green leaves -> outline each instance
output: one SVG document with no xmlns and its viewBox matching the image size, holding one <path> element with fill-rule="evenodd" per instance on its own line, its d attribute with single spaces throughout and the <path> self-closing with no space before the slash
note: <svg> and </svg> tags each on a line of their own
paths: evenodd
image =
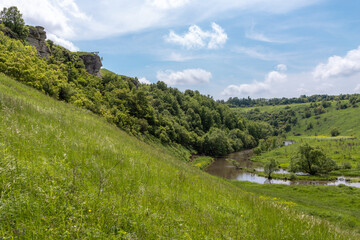
<svg viewBox="0 0 360 240">
<path fill-rule="evenodd" d="M 25 26 L 25 23 L 20 12 L 17 8 L 16 6 L 13 6 L 9 8 L 4 8 L 0 13 L 0 19 L 3 24 L 7 27 L 14 33 L 17 35 L 20 40 L 26 40 L 29 33 L 29 30 L 27 26 Z"/>
</svg>

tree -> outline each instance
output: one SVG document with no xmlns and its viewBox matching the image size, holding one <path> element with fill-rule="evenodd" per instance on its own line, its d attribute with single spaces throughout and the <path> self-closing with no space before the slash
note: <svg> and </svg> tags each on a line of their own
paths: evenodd
<svg viewBox="0 0 360 240">
<path fill-rule="evenodd" d="M 267 178 L 270 179 L 272 178 L 271 175 L 274 171 L 275 172 L 278 168 L 278 164 L 276 160 L 272 159 L 271 159 L 265 164 L 264 169 L 265 174 L 267 174 Z"/>
<path fill-rule="evenodd" d="M 307 143 L 300 146 L 299 149 L 298 156 L 297 156 L 291 160 L 290 169 L 293 172 L 301 171 L 313 175 L 320 173 L 328 173 L 336 168 L 336 164 L 333 160 L 326 156 L 324 152 L 321 149 L 312 147 Z"/>
<path fill-rule="evenodd" d="M 16 6 L 13 6 L 9 8 L 3 8 L 3 9 L 0 14 L 0 19 L 2 23 L 18 36 L 18 38 L 25 41 L 29 33 L 29 30 L 24 21 L 20 12 L 17 8 Z"/>
</svg>

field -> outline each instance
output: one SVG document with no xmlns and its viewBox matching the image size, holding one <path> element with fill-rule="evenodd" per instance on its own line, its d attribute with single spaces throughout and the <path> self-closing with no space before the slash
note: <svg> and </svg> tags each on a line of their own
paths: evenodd
<svg viewBox="0 0 360 240">
<path fill-rule="evenodd" d="M 268 106 L 253 108 L 239 108 L 235 110 L 246 114 L 256 109 L 259 114 L 284 112 L 290 110 L 294 110 L 297 122 L 285 136 L 289 140 L 294 140 L 296 143 L 292 145 L 275 149 L 253 157 L 252 160 L 264 163 L 271 158 L 276 159 L 280 164 L 282 168 L 287 168 L 292 157 L 296 155 L 299 146 L 304 143 L 307 143 L 314 147 L 318 147 L 321 149 L 341 167 L 345 164 L 351 165 L 351 169 L 343 169 L 332 173 L 335 175 L 360 176 L 360 127 L 360 113 L 358 107 L 348 107 L 345 109 L 339 109 L 339 104 L 349 104 L 346 99 L 341 101 L 330 101 L 331 105 L 324 110 L 321 114 L 316 114 L 312 113 L 311 116 L 304 117 L 306 111 L 310 111 L 316 107 L 310 108 L 310 103 L 274 106 Z M 331 129 L 338 128 L 340 136 L 331 136 Z"/>
<path fill-rule="evenodd" d="M 359 235 L 352 231 L 343 230 L 319 218 L 303 215 L 289 205 L 261 198 L 237 187 L 228 182 L 209 175 L 183 161 L 178 160 L 162 149 L 151 146 L 129 135 L 89 112 L 52 99 L 3 75 L 0 75 L 0 236 L 5 239 L 23 238 L 28 239 L 358 239 Z"/>
<path fill-rule="evenodd" d="M 344 228 L 353 229 L 360 233 L 360 189 L 352 187 L 342 186 L 323 186 L 301 185 L 295 185 L 291 186 L 283 185 L 262 185 L 254 183 L 234 181 L 233 184 L 242 189 L 253 192 L 261 196 L 269 197 L 274 200 L 274 198 L 279 201 L 289 201 L 295 203 L 294 208 L 313 216 L 324 218 L 336 224 L 342 225 Z"/>
</svg>

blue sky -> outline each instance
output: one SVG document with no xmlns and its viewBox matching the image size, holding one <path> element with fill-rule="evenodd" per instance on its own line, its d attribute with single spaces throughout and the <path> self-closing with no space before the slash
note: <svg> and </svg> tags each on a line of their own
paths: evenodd
<svg viewBox="0 0 360 240">
<path fill-rule="evenodd" d="M 104 67 L 119 74 L 136 77 L 142 81 L 156 83 L 159 79 L 180 90 L 195 89 L 218 100 L 230 97 L 295 97 L 300 95 L 354 93 L 360 91 L 360 1 L 354 0 L 341 1 L 337 0 L 166 0 L 100 0 L 96 1 L 74 0 L 0 0 L 0 7 L 18 6 L 27 24 L 44 26 L 50 39 L 72 50 L 89 51 L 99 51 L 103 59 Z"/>
</svg>

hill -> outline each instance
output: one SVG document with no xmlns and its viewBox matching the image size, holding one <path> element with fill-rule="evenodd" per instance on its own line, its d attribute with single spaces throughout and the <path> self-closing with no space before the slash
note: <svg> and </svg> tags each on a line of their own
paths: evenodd
<svg viewBox="0 0 360 240">
<path fill-rule="evenodd" d="M 321 220 L 299 214 L 284 203 L 276 203 L 270 200 L 261 199 L 235 187 L 225 181 L 212 177 L 153 147 L 132 137 L 88 111 L 79 109 L 71 105 L 59 102 L 0 74 L 0 153 L 1 227 L 1 235 L 6 238 L 56 239 L 63 238 L 72 239 L 76 238 L 105 239 L 157 239 L 161 238 L 194 239 L 215 239 L 224 238 L 247 239 L 355 239 L 359 236 L 338 229 Z"/>
<path fill-rule="evenodd" d="M 164 144 L 187 149 L 187 151 L 203 153 L 210 155 L 221 155 L 246 148 L 251 148 L 257 145 L 259 140 L 272 134 L 272 128 L 266 123 L 248 121 L 239 114 L 234 112 L 228 107 L 215 101 L 211 97 L 202 95 L 197 91 L 188 90 L 183 93 L 175 88 L 168 87 L 164 82 L 148 85 L 139 83 L 139 79 L 115 74 L 103 69 L 104 77 L 97 71 L 93 72 L 89 71 L 87 61 L 93 62 L 96 66 L 100 66 L 99 57 L 93 54 L 74 53 L 49 41 L 47 43 L 51 55 L 47 58 L 39 57 L 35 48 L 21 41 L 9 38 L 0 31 L 0 71 L 55 98 L 89 110 L 105 118 L 130 134 L 145 139 L 157 140 Z"/>
</svg>

